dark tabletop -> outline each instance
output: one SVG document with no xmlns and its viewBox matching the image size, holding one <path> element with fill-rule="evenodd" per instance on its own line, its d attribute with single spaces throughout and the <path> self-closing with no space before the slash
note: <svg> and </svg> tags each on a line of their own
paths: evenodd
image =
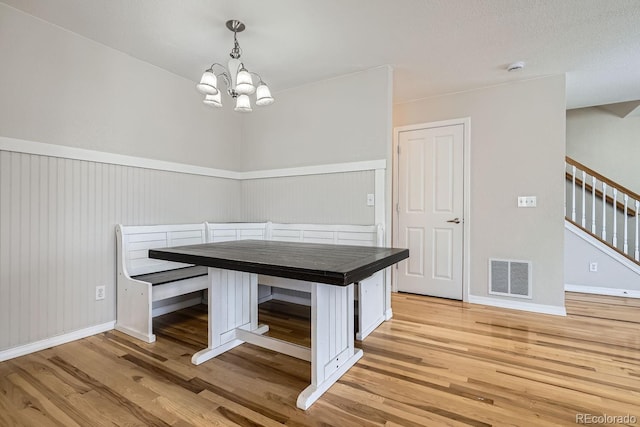
<svg viewBox="0 0 640 427">
<path fill-rule="evenodd" d="M 267 275 L 344 286 L 365 279 L 380 270 L 409 257 L 409 249 L 404 249 L 291 242 L 247 240 L 202 244 L 149 250 L 149 257 L 178 262 Z"/>
</svg>

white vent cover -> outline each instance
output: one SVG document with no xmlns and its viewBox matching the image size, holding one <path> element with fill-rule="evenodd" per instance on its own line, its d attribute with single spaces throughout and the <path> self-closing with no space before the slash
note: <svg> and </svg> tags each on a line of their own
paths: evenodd
<svg viewBox="0 0 640 427">
<path fill-rule="evenodd" d="M 491 259 L 489 261 L 489 294 L 500 295 L 524 298 L 531 298 L 531 288 L 532 266 L 530 261 Z"/>
</svg>

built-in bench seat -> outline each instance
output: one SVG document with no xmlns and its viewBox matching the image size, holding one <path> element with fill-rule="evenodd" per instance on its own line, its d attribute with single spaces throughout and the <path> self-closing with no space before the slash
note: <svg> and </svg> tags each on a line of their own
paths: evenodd
<svg viewBox="0 0 640 427">
<path fill-rule="evenodd" d="M 384 246 L 384 233 L 381 225 L 344 225 L 322 224 L 293 224 L 266 222 L 264 223 L 206 223 L 207 241 L 216 242 L 247 239 L 318 243 L 359 246 Z M 362 340 L 386 319 L 386 299 L 390 296 L 385 285 L 384 271 L 380 271 L 358 283 L 355 294 L 356 304 L 356 339 Z M 258 280 L 259 286 L 259 302 L 275 299 L 310 305 L 310 295 L 311 283 L 295 280 L 259 275 Z"/>
<path fill-rule="evenodd" d="M 208 268 L 204 266 L 192 266 L 190 267 L 185 267 L 172 270 L 163 271 L 133 276 L 130 278 L 151 283 L 152 286 L 164 284 L 177 281 L 208 275 Z"/>
<path fill-rule="evenodd" d="M 116 329 L 147 342 L 154 342 L 156 338 L 152 328 L 153 316 L 202 302 L 201 293 L 188 300 L 164 306 L 170 299 L 209 289 L 208 267 L 197 266 L 148 258 L 148 249 L 245 239 L 291 241 L 366 246 L 383 246 L 384 238 L 381 226 L 366 225 L 288 224 L 265 222 L 261 223 L 214 223 L 138 226 L 117 225 L 116 229 L 117 247 L 117 310 Z M 357 284 L 356 293 L 357 339 L 363 339 L 386 318 L 385 310 L 388 290 L 385 285 L 384 272 L 380 271 Z M 258 300 L 280 299 L 300 303 L 310 303 L 309 292 L 311 283 L 259 275 Z"/>
<path fill-rule="evenodd" d="M 147 342 L 154 342 L 156 338 L 152 328 L 155 305 L 160 313 L 171 311 L 160 306 L 172 298 L 179 297 L 207 289 L 209 284 L 208 271 L 206 267 L 153 259 L 148 258 L 148 249 L 206 243 L 205 223 L 191 224 L 136 226 L 116 225 L 117 253 L 117 308 L 116 329 Z M 201 301 L 201 292 L 191 300 L 196 303 Z M 176 304 L 174 308 L 180 308 L 181 304 Z M 188 302 L 182 305 L 192 305 Z"/>
</svg>

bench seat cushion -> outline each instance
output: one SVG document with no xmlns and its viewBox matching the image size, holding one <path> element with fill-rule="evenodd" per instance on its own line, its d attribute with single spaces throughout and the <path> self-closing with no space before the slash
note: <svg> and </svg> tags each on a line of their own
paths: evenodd
<svg viewBox="0 0 640 427">
<path fill-rule="evenodd" d="M 208 268 L 205 266 L 192 266 L 181 268 L 134 276 L 131 277 L 134 279 L 150 283 L 154 286 L 181 280 L 208 275 Z"/>
</svg>

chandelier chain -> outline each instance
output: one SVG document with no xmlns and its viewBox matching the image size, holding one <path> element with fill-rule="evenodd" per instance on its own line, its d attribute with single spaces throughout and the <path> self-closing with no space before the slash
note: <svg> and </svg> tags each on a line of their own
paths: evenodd
<svg viewBox="0 0 640 427">
<path fill-rule="evenodd" d="M 231 51 L 230 53 L 230 57 L 234 59 L 237 59 L 241 57 L 242 51 L 242 50 L 237 39 L 237 31 L 234 31 L 234 46 Z"/>
</svg>

